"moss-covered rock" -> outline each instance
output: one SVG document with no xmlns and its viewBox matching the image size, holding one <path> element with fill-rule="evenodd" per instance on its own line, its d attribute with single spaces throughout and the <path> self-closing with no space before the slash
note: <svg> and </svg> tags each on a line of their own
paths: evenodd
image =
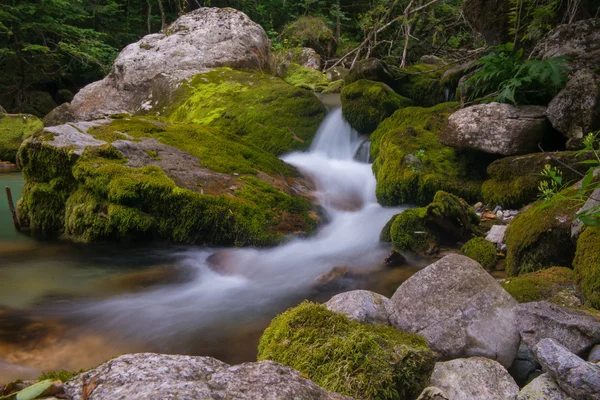
<svg viewBox="0 0 600 400">
<path fill-rule="evenodd" d="M 575 258 L 573 263 L 575 270 L 576 277 L 587 304 L 597 309 L 600 309 L 600 228 L 596 227 L 587 227 L 580 236 L 577 243 Z"/>
<path fill-rule="evenodd" d="M 291 64 L 281 78 L 287 83 L 296 87 L 309 90 L 320 93 L 329 87 L 329 82 L 324 74 L 319 71 L 307 68 L 297 64 Z"/>
<path fill-rule="evenodd" d="M 556 152 L 554 153 L 538 153 L 502 158 L 491 163 L 487 169 L 490 179 L 485 181 L 482 186 L 483 199 L 486 204 L 493 206 L 499 205 L 505 208 L 518 208 L 536 200 L 540 194 L 538 187 L 540 183 L 544 178 L 540 175 L 546 164 L 558 169 L 563 173 L 563 182 L 567 183 L 580 178 L 577 172 L 584 174 L 590 166 L 583 162 L 594 157 L 593 153 L 569 152 Z M 567 164 L 570 168 L 565 168 Z"/>
<path fill-rule="evenodd" d="M 568 289 L 573 289 L 575 285 L 575 275 L 572 269 L 564 267 L 552 267 L 547 269 L 521 275 L 517 277 L 508 278 L 501 282 L 503 288 L 520 303 L 543 301 L 550 301 L 556 303 L 560 303 L 562 299 L 556 295 L 562 290 Z"/>
<path fill-rule="evenodd" d="M 449 96 L 453 96 L 458 85 L 458 81 L 446 79 L 442 82 L 445 71 L 449 68 L 440 68 L 439 66 L 426 64 L 416 64 L 411 66 L 401 69 L 397 77 L 396 91 L 402 95 L 412 99 L 417 106 L 426 107 L 432 107 L 438 104 L 451 100 Z"/>
<path fill-rule="evenodd" d="M 479 218 L 469 205 L 464 200 L 443 191 L 438 191 L 435 195 L 433 201 L 426 207 L 411 209 L 404 211 L 395 218 L 390 229 L 390 235 L 394 248 L 399 251 L 408 251 L 419 254 L 429 255 L 435 253 L 441 244 L 453 245 L 457 242 L 471 239 L 478 231 Z"/>
<path fill-rule="evenodd" d="M 347 316 L 327 310 L 324 305 L 305 302 L 276 317 L 261 338 L 258 349 L 258 360 L 273 360 L 297 369 L 323 388 L 361 399 L 415 399 L 428 382 L 435 362 L 434 353 L 428 349 L 425 340 L 418 335 L 405 333 L 388 326 L 365 324 L 350 320 Z"/>
<path fill-rule="evenodd" d="M 348 85 L 362 79 L 379 82 L 381 82 L 393 88 L 396 81 L 395 82 L 395 77 L 389 66 L 385 62 L 375 58 L 369 58 L 367 59 L 357 61 L 344 77 L 345 83 Z"/>
<path fill-rule="evenodd" d="M 481 264 L 486 270 L 492 270 L 496 267 L 497 259 L 496 246 L 492 243 L 481 237 L 477 237 L 470 240 L 462 246 L 461 253 L 468 257 L 469 257 Z"/>
<path fill-rule="evenodd" d="M 324 94 L 337 93 L 341 93 L 344 87 L 344 80 L 340 79 L 341 80 L 332 81 L 322 93 Z"/>
<path fill-rule="evenodd" d="M 16 154 L 23 140 L 30 136 L 37 131 L 43 129 L 43 122 L 38 118 L 28 114 L 0 114 L 0 161 L 16 162 Z"/>
<path fill-rule="evenodd" d="M 458 105 L 457 103 L 443 103 L 431 108 L 409 107 L 397 110 L 393 115 L 382 122 L 371 136 L 371 157 L 374 161 L 373 170 L 377 180 L 376 193 L 378 201 L 383 205 L 390 206 L 409 204 L 425 205 L 432 201 L 435 193 L 439 190 L 450 192 L 471 202 L 479 201 L 481 184 L 488 163 L 486 157 L 473 157 L 439 143 L 439 133 L 448 117 Z M 420 162 L 415 164 L 415 158 Z"/>
<path fill-rule="evenodd" d="M 396 218 L 396 217 L 401 214 L 397 214 L 393 216 L 392 216 L 382 229 L 380 233 L 380 237 L 379 238 L 381 242 L 391 243 L 392 242 L 391 233 L 391 228 Z"/>
<path fill-rule="evenodd" d="M 182 85 L 173 98 L 160 99 L 165 116 L 171 121 L 197 124 L 217 128 L 226 134 L 239 136 L 246 144 L 259 147 L 277 155 L 294 150 L 307 148 L 325 115 L 325 108 L 313 93 L 290 85 L 275 77 L 257 72 L 252 73 L 232 70 L 228 68 L 219 68 L 209 72 L 197 75 L 188 83 Z"/>
<path fill-rule="evenodd" d="M 321 55 L 327 57 L 331 57 L 335 54 L 337 43 L 332 30 L 328 26 L 325 20 L 321 17 L 304 15 L 287 25 L 283 30 L 282 35 L 290 45 L 298 47 L 308 47 L 314 49 Z"/>
<path fill-rule="evenodd" d="M 380 122 L 391 115 L 399 108 L 411 106 L 413 101 L 397 94 L 388 86 L 380 82 L 376 82 L 362 79 L 345 86 L 341 93 L 342 110 L 344 118 L 349 122 L 352 127 L 362 134 L 367 134 L 372 132 L 376 129 Z"/>
</svg>

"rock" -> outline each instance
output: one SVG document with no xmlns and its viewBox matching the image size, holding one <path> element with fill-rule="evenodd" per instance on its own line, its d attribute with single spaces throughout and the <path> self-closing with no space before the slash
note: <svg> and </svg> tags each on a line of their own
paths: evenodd
<svg viewBox="0 0 600 400">
<path fill-rule="evenodd" d="M 481 357 L 473 357 L 436 363 L 431 379 L 431 385 L 440 389 L 452 400 L 501 400 L 512 399 L 519 391 L 518 386 L 502 365 L 495 361 Z"/>
<path fill-rule="evenodd" d="M 322 400 L 341 400 L 347 397 L 326 391 L 307 379 L 301 377 L 300 373 L 290 368 L 274 362 L 266 361 L 230 366 L 214 358 L 146 353 L 139 353 L 120 356 L 75 377 L 65 384 L 66 393 L 69 398 L 83 399 L 82 387 L 86 384 L 92 389 L 90 399 L 100 400 L 131 399 L 163 400 L 168 398 L 189 399 L 281 399 L 296 398 Z"/>
<path fill-rule="evenodd" d="M 507 104 L 491 103 L 471 106 L 457 111 L 450 116 L 447 124 L 440 134 L 441 144 L 463 150 L 473 150 L 508 156 L 528 153 L 537 151 L 538 143 L 542 141 L 548 128 L 547 120 L 544 115 L 545 108 L 540 106 L 515 106 Z"/>
<path fill-rule="evenodd" d="M 394 250 L 392 250 L 385 259 L 383 264 L 387 267 L 397 267 L 402 266 L 407 264 L 407 261 L 405 256 L 398 252 Z"/>
<path fill-rule="evenodd" d="M 582 356 L 587 353 L 592 346 L 600 342 L 600 321 L 586 314 L 572 310 L 566 309 L 546 301 L 521 304 L 517 307 L 517 325 L 523 341 L 529 348 L 534 348 L 541 339 L 551 338 L 575 354 Z"/>
<path fill-rule="evenodd" d="M 201 8 L 180 17 L 162 33 L 148 35 L 124 48 L 116 59 L 110 74 L 102 80 L 86 86 L 77 93 L 71 103 L 75 117 L 79 119 L 89 119 L 97 116 L 124 113 L 134 113 L 141 110 L 149 111 L 156 104 L 169 98 L 181 83 L 194 75 L 222 66 L 247 69 L 256 69 L 269 72 L 273 69 L 274 60 L 270 50 L 270 42 L 264 30 L 242 13 L 231 8 Z"/>
<path fill-rule="evenodd" d="M 418 400 L 451 400 L 446 393 L 442 390 L 436 387 L 431 386 L 424 389 L 424 390 L 417 399 Z"/>
<path fill-rule="evenodd" d="M 325 305 L 329 310 L 347 315 L 351 319 L 355 320 L 362 323 L 367 323 L 389 325 L 388 314 L 386 306 L 390 299 L 376 293 L 364 290 L 355 290 L 353 291 L 341 293 L 331 298 Z"/>
<path fill-rule="evenodd" d="M 391 324 L 401 330 L 420 334 L 425 337 L 430 347 L 444 359 L 475 356 L 481 356 L 496 360 L 506 367 L 510 366 L 516 355 L 519 344 L 519 335 L 516 324 L 515 307 L 517 303 L 478 263 L 464 256 L 452 254 L 447 256 L 418 272 L 400 286 L 388 303 Z"/>
<path fill-rule="evenodd" d="M 419 63 L 423 64 L 436 65 L 443 65 L 445 61 L 441 58 L 437 56 L 433 55 L 424 55 L 419 59 Z"/>
<path fill-rule="evenodd" d="M 75 116 L 73 113 L 71 105 L 68 103 L 63 103 L 63 104 L 55 108 L 46 115 L 43 119 L 44 126 L 49 127 L 55 126 L 62 125 L 75 120 Z"/>
<path fill-rule="evenodd" d="M 334 266 L 330 271 L 320 275 L 315 281 L 313 285 L 317 290 L 325 291 L 334 289 L 335 288 L 342 288 L 348 285 L 348 283 L 352 282 L 360 278 L 359 276 L 349 268 L 346 266 Z"/>
<path fill-rule="evenodd" d="M 521 342 L 516 357 L 508 371 L 520 387 L 524 386 L 534 378 L 539 376 L 538 368 L 538 364 L 533 353 L 529 347 L 522 343 Z"/>
<path fill-rule="evenodd" d="M 540 341 L 534 350 L 539 362 L 548 375 L 555 379 L 562 390 L 572 397 L 578 400 L 597 400 L 600 392 L 600 365 L 588 363 L 572 353 L 567 349 L 556 342 L 552 339 L 547 338 Z"/>
<path fill-rule="evenodd" d="M 548 373 L 544 373 L 530 382 L 529 384 L 522 389 L 515 399 L 516 400 L 575 400 L 564 392 L 555 381 Z"/>
<path fill-rule="evenodd" d="M 25 114 L 0 114 L 0 161 L 7 161 L 11 163 L 15 163 L 17 158 L 17 152 L 22 142 L 43 128 L 42 121 L 33 115 Z"/>
<path fill-rule="evenodd" d="M 302 15 L 292 22 L 286 25 L 282 33 L 284 39 L 287 39 L 290 45 L 298 47 L 311 48 L 323 57 L 329 59 L 334 57 L 337 47 L 337 40 L 325 19 L 320 17 L 307 15 Z"/>
<path fill-rule="evenodd" d="M 595 345 L 589 353 L 587 361 L 593 363 L 599 363 L 600 361 L 600 345 Z"/>
<path fill-rule="evenodd" d="M 22 107 L 23 112 L 34 115 L 40 118 L 42 118 L 57 106 L 49 92 L 41 91 L 30 91 L 25 93 L 25 100 Z"/>
<path fill-rule="evenodd" d="M 315 50 L 311 48 L 305 47 L 306 48 L 293 49 L 288 52 L 288 58 L 291 62 L 296 63 L 300 65 L 305 68 L 313 70 L 320 71 L 321 69 L 321 57 Z"/>
<path fill-rule="evenodd" d="M 66 89 L 59 89 L 56 93 L 55 97 L 59 105 L 60 104 L 69 103 L 73 100 L 74 94 L 70 90 Z"/>
<path fill-rule="evenodd" d="M 390 85 L 396 92 L 414 101 L 415 106 L 428 107 L 433 107 L 443 102 L 450 102 L 458 84 L 458 79 L 443 78 L 445 69 L 435 65 L 419 63 L 411 65 L 395 71 L 396 77 L 395 82 Z"/>
<path fill-rule="evenodd" d="M 498 249 L 502 247 L 505 242 L 505 237 L 506 231 L 508 227 L 507 225 L 493 225 L 487 235 L 485 239 L 490 242 L 495 244 Z"/>
<path fill-rule="evenodd" d="M 501 283 L 504 289 L 512 295 L 518 302 L 523 303 L 541 301 L 549 301 L 553 303 L 565 306 L 563 292 L 567 292 L 574 293 L 577 289 L 574 273 L 572 269 L 564 267 L 553 267 L 534 272 L 522 274 L 518 276 L 505 279 Z"/>
<path fill-rule="evenodd" d="M 335 67 L 328 69 L 326 72 L 326 76 L 329 82 L 335 82 L 339 80 L 344 80 L 349 71 L 349 70 L 343 67 Z"/>
<path fill-rule="evenodd" d="M 296 87 L 306 89 L 315 92 L 320 93 L 327 89 L 329 85 L 329 83 L 325 75 L 319 71 L 307 68 L 297 64 L 291 64 L 287 70 L 282 76 L 282 79 L 287 83 Z"/>
<path fill-rule="evenodd" d="M 362 79 L 379 82 L 381 82 L 393 88 L 395 83 L 393 74 L 386 63 L 376 58 L 371 58 L 363 60 L 357 61 L 354 66 L 350 69 L 345 77 L 345 84 L 348 85 Z"/>
<path fill-rule="evenodd" d="M 488 45 L 492 46 L 507 42 L 508 37 L 509 25 L 508 17 L 509 13 L 509 1 L 505 0 L 465 0 L 463 4 L 463 12 L 466 19 L 473 28 L 483 36 Z"/>
<path fill-rule="evenodd" d="M 476 261 L 488 270 L 493 270 L 497 263 L 497 246 L 481 237 L 475 237 L 463 245 L 460 250 L 460 253 Z"/>
<path fill-rule="evenodd" d="M 585 69 L 595 70 L 600 64 L 600 21 L 597 19 L 589 19 L 569 24 L 559 25 L 548 33 L 535 47 L 531 54 L 531 58 L 544 59 L 561 56 L 566 56 L 569 60 L 569 67 L 574 71 Z"/>
<path fill-rule="evenodd" d="M 581 214 L 587 211 L 600 206 L 600 188 L 593 191 L 586 202 L 581 209 L 578 210 L 577 214 Z M 582 228 L 583 228 L 583 224 L 580 219 L 574 219 L 571 226 L 571 237 L 576 240 L 581 234 Z"/>
<path fill-rule="evenodd" d="M 567 149 L 574 150 L 578 150 L 582 148 L 582 140 L 585 134 L 600 129 L 600 76 L 589 70 L 579 70 L 570 78 L 566 85 L 549 104 L 546 111 L 546 115 L 553 127 L 561 133 L 567 140 Z"/>
<path fill-rule="evenodd" d="M 600 310 L 600 263 L 597 261 L 600 260 L 600 227 L 590 226 L 583 231 L 577 241 L 575 257 L 573 261 L 574 270 L 582 293 L 585 299 L 586 304 Z"/>
</svg>

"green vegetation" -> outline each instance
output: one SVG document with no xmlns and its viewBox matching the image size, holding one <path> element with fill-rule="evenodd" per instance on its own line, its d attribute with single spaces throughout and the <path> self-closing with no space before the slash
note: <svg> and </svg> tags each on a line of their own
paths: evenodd
<svg viewBox="0 0 600 400">
<path fill-rule="evenodd" d="M 454 194 L 470 202 L 476 202 L 481 198 L 480 190 L 482 178 L 485 174 L 486 160 L 481 157 L 471 157 L 439 143 L 439 133 L 448 117 L 457 107 L 457 103 L 443 103 L 431 108 L 411 107 L 399 109 L 390 117 L 383 121 L 372 135 L 371 157 L 374 159 L 373 170 L 377 180 L 376 194 L 379 202 L 387 206 L 410 204 L 425 205 L 432 201 L 435 193 L 440 190 Z M 421 168 L 415 167 L 410 157 L 420 153 Z"/>
<path fill-rule="evenodd" d="M 85 370 L 81 370 L 77 372 L 73 372 L 64 370 L 59 370 L 55 371 L 46 371 L 42 372 L 42 373 L 38 379 L 38 381 L 48 380 L 49 379 L 54 381 L 59 380 L 63 383 L 80 374 L 86 371 Z"/>
<path fill-rule="evenodd" d="M 407 210 L 398 215 L 395 219 L 390 229 L 390 235 L 394 248 L 401 251 L 408 251 L 418 254 L 430 254 L 434 252 L 437 247 L 437 239 L 434 232 L 428 227 L 426 220 L 426 208 L 416 208 Z"/>
<path fill-rule="evenodd" d="M 319 16 L 312 16 L 304 15 L 284 27 L 282 35 L 287 41 L 292 46 L 309 47 L 314 49 L 320 54 L 330 56 L 335 55 L 335 40 L 333 31 L 328 25 L 326 20 Z"/>
<path fill-rule="evenodd" d="M 600 310 L 600 227 L 590 226 L 583 231 L 577 242 L 575 258 L 573 264 L 577 280 L 588 305 Z"/>
<path fill-rule="evenodd" d="M 9 161 L 15 164 L 17 151 L 23 140 L 27 138 L 39 130 L 43 129 L 43 124 L 41 120 L 31 115 L 22 114 L 16 115 L 0 114 L 0 161 Z"/>
<path fill-rule="evenodd" d="M 575 285 L 575 276 L 573 270 L 563 267 L 551 267 L 547 269 L 524 274 L 517 277 L 508 278 L 501 282 L 502 287 L 516 299 L 520 303 L 543 301 L 561 302 L 557 295 L 561 290 L 568 289 L 572 289 Z"/>
<path fill-rule="evenodd" d="M 496 267 L 497 259 L 496 246 L 492 243 L 481 237 L 477 237 L 468 241 L 461 249 L 461 253 L 468 257 L 469 257 L 481 264 L 486 270 L 492 270 Z"/>
<path fill-rule="evenodd" d="M 342 109 L 343 115 L 346 121 L 361 134 L 365 134 L 373 132 L 377 127 L 381 121 L 390 116 L 399 108 L 411 106 L 412 101 L 395 93 L 391 88 L 380 82 L 376 82 L 362 79 L 344 87 L 341 93 Z"/>
<path fill-rule="evenodd" d="M 276 317 L 265 331 L 260 341 L 258 349 L 258 359 L 276 361 L 296 369 L 325 389 L 362 399 L 415 399 L 428 383 L 435 361 L 435 354 L 428 349 L 425 340 L 418 335 L 405 333 L 388 326 L 364 324 L 348 319 L 345 315 L 331 312 L 323 305 L 305 302 Z"/>
<path fill-rule="evenodd" d="M 329 87 L 329 83 L 325 75 L 321 72 L 303 67 L 297 64 L 291 64 L 282 78 L 285 82 L 296 87 L 310 90 L 316 92 L 323 92 Z"/>
<path fill-rule="evenodd" d="M 447 101 L 446 96 L 446 92 L 453 94 L 456 90 L 457 82 L 451 81 L 443 83 L 441 82 L 443 74 L 449 68 L 440 68 L 436 65 L 417 64 L 401 69 L 399 73 L 399 80 L 397 92 L 413 100 L 416 105 L 422 107 L 432 107 L 440 103 Z"/>
<path fill-rule="evenodd" d="M 380 233 L 380 238 L 378 239 L 382 242 L 392 243 L 391 232 L 391 228 L 395 220 L 400 214 L 396 214 L 388 221 L 382 229 Z"/>
</svg>

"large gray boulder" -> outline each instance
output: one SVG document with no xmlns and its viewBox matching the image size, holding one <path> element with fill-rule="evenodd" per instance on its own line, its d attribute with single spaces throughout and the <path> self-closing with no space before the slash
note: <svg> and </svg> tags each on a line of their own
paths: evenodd
<svg viewBox="0 0 600 400">
<path fill-rule="evenodd" d="M 329 310 L 347 315 L 351 319 L 364 323 L 371 323 L 376 324 L 389 325 L 388 314 L 386 306 L 389 301 L 386 297 L 376 293 L 364 290 L 356 290 L 342 293 L 332 297 L 326 304 Z"/>
<path fill-rule="evenodd" d="M 201 8 L 179 18 L 162 33 L 148 35 L 124 48 L 116 59 L 109 75 L 102 80 L 88 85 L 78 92 L 71 103 L 73 113 L 76 119 L 88 119 L 101 115 L 123 113 L 133 113 L 141 110 L 148 111 L 161 102 L 168 102 L 171 95 L 182 82 L 196 74 L 218 67 L 226 67 L 271 71 L 274 66 L 274 60 L 270 48 L 270 41 L 261 26 L 251 21 L 244 13 L 229 8 Z"/>
<path fill-rule="evenodd" d="M 584 135 L 600 128 L 600 76 L 587 69 L 578 71 L 571 77 L 565 87 L 550 103 L 546 111 L 546 115 L 553 127 L 561 133 L 567 140 L 567 148 L 573 150 L 579 150 L 582 146 L 582 140 Z"/>
<path fill-rule="evenodd" d="M 267 361 L 230 366 L 214 358 L 146 353 L 139 353 L 120 356 L 75 377 L 65 384 L 66 396 L 75 400 L 81 399 L 84 385 L 91 387 L 95 385 L 88 400 L 142 399 L 147 400 L 182 399 L 249 399 L 280 400 L 295 399 L 318 400 L 342 400 L 348 397 L 326 391 L 311 381 L 302 377 L 299 372 L 275 362 Z"/>
<path fill-rule="evenodd" d="M 473 357 L 465 359 L 457 359 L 450 361 L 436 363 L 431 379 L 430 385 L 437 388 L 451 400 L 502 400 L 511 399 L 519 393 L 519 388 L 507 371 L 498 362 L 482 357 Z"/>
<path fill-rule="evenodd" d="M 465 256 L 454 254 L 447 256 L 418 272 L 400 286 L 388 303 L 391 324 L 401 330 L 422 335 L 431 349 L 439 353 L 444 360 L 462 357 L 481 356 L 496 360 L 506 367 L 510 366 L 516 355 L 520 340 L 516 324 L 515 308 L 517 303 L 479 263 Z"/>
<path fill-rule="evenodd" d="M 493 154 L 508 156 L 530 153 L 537 151 L 537 144 L 542 141 L 549 126 L 548 122 L 544 114 L 546 109 L 540 106 L 517 106 L 495 103 L 474 105 L 457 111 L 450 116 L 446 125 L 440 135 L 440 142 L 447 146 L 465 150 L 475 150 Z"/>
<path fill-rule="evenodd" d="M 523 342 L 532 349 L 543 339 L 551 338 L 572 352 L 581 356 L 587 353 L 593 345 L 600 343 L 600 321 L 588 315 L 574 310 L 570 310 L 548 302 L 543 301 L 520 304 L 517 308 L 517 324 Z"/>
<path fill-rule="evenodd" d="M 596 69 L 600 63 L 600 19 L 589 19 L 569 24 L 560 25 L 549 32 L 544 39 L 537 44 L 532 52 L 531 57 L 539 59 L 546 59 L 559 56 L 568 56 L 570 68 L 574 71 L 585 69 Z"/>
<path fill-rule="evenodd" d="M 545 373 L 533 380 L 520 391 L 515 400 L 575 400 L 571 397 L 560 388 L 556 382 L 549 374 Z"/>
<path fill-rule="evenodd" d="M 600 397 L 600 365 L 586 362 L 552 339 L 544 339 L 537 344 L 535 351 L 538 360 L 544 369 L 558 384 L 568 395 L 578 400 L 598 400 Z"/>
</svg>

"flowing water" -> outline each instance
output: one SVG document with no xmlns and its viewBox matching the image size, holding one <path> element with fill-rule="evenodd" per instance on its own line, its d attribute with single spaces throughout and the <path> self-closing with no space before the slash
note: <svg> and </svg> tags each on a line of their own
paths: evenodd
<svg viewBox="0 0 600 400">
<path fill-rule="evenodd" d="M 326 213 L 328 222 L 309 238 L 295 238 L 280 246 L 267 249 L 242 248 L 220 249 L 201 247 L 131 247 L 99 245 L 87 246 L 63 243 L 40 243 L 25 239 L 11 241 L 7 232 L 11 230 L 4 208 L 0 210 L 2 234 L 0 238 L 1 259 L 0 270 L 0 342 L 10 340 L 11 331 L 2 328 L 2 306 L 11 308 L 5 314 L 29 317 L 14 329 L 30 332 L 32 322 L 60 321 L 60 328 L 48 328 L 51 348 L 65 347 L 65 354 L 57 357 L 55 350 L 40 348 L 40 340 L 34 340 L 38 357 L 26 358 L 27 348 L 2 360 L 4 351 L 0 343 L 0 383 L 2 379 L 2 362 L 27 365 L 42 369 L 56 366 L 43 359 L 46 355 L 67 368 L 89 367 L 107 358 L 126 351 L 157 351 L 216 356 L 230 363 L 254 360 L 259 335 L 274 315 L 307 298 L 327 300 L 333 293 L 357 287 L 366 287 L 390 295 L 394 287 L 419 267 L 411 267 L 383 278 L 382 262 L 390 247 L 379 243 L 379 233 L 386 222 L 402 209 L 382 208 L 375 199 L 375 181 L 368 159 L 368 145 L 342 118 L 340 108 L 329 113 L 318 132 L 310 151 L 288 154 L 283 158 L 315 181 L 318 198 Z M 343 266 L 366 277 L 375 275 L 381 278 L 351 281 L 348 287 L 337 286 L 321 290 L 315 289 L 315 279 L 337 266 Z M 215 263 L 226 273 L 215 273 Z M 143 284 L 148 278 L 152 284 Z"/>
</svg>

